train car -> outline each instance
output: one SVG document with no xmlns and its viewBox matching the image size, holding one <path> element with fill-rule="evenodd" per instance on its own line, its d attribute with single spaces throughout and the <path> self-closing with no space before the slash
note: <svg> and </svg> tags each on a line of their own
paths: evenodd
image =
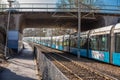
<svg viewBox="0 0 120 80">
<path fill-rule="evenodd" d="M 81 56 L 97 60 L 107 63 L 110 63 L 111 64 L 120 66 L 120 43 L 119 45 L 120 41 L 120 23 L 117 23 L 119 24 L 107 26 L 102 28 L 95 29 L 84 32 L 81 33 L 80 40 L 80 54 Z M 70 37 L 69 43 L 70 41 L 70 47 L 68 51 L 67 49 L 68 53 L 70 51 L 72 53 L 77 55 L 78 50 L 76 46 L 74 46 L 74 45 L 77 40 L 75 41 L 73 37 Z"/>
<path fill-rule="evenodd" d="M 88 31 L 86 32 L 82 32 L 80 38 L 80 42 L 79 43 L 81 44 L 78 45 L 78 36 L 77 35 L 78 33 L 71 34 L 70 37 L 70 53 L 77 54 L 75 55 L 80 55 L 84 57 L 87 57 L 87 50 L 88 52 L 87 45 L 88 45 L 87 42 L 88 35 Z M 80 50 L 78 47 L 80 45 Z"/>
<path fill-rule="evenodd" d="M 119 37 L 120 31 L 120 23 L 119 23 L 115 25 L 111 25 L 106 27 L 96 29 L 90 30 L 87 38 L 86 45 L 88 47 L 85 47 L 87 51 L 87 55 L 88 54 L 86 57 L 101 61 L 106 63 L 110 63 L 111 64 L 120 66 L 120 43 L 119 45 L 120 41 L 119 43 L 120 39 L 119 41 L 120 37 L 119 39 L 120 35 Z M 82 56 L 83 56 L 82 54 L 85 54 L 85 52 L 81 52 L 81 55 Z M 82 38 L 81 40 L 81 44 L 83 43 L 83 45 L 84 43 L 83 41 L 82 43 Z M 82 50 L 82 46 L 81 46 L 81 50 Z"/>
<path fill-rule="evenodd" d="M 107 43 L 110 43 L 111 38 L 110 40 L 111 28 L 114 26 L 112 25 L 110 26 L 105 27 L 92 30 L 91 30 L 89 35 L 90 41 L 89 40 L 90 45 L 89 46 L 91 50 L 88 54 L 89 54 L 88 57 L 94 59 L 108 63 L 110 63 L 110 50 L 109 46 L 111 46 L 111 45 Z"/>
<path fill-rule="evenodd" d="M 120 66 L 120 23 L 119 23 L 115 25 L 112 25 L 96 29 L 86 31 L 81 33 L 80 38 L 80 49 L 78 49 L 79 45 L 78 47 L 77 33 L 72 34 L 68 35 L 52 37 L 50 41 L 50 37 L 49 39 L 44 37 L 41 41 L 42 41 L 43 45 L 48 46 L 44 44 L 48 43 L 47 42 L 51 43 L 51 47 L 50 45 L 49 47 L 63 51 L 73 53 L 71 54 L 78 55 L 79 52 L 81 57 L 82 56 L 88 58 L 93 59 L 107 63 Z"/>
</svg>

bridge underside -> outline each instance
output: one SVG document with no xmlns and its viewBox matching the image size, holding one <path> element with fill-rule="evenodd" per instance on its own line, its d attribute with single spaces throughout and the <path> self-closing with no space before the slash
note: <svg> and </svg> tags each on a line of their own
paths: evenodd
<svg viewBox="0 0 120 80">
<path fill-rule="evenodd" d="M 77 29 L 78 25 L 78 22 L 77 13 L 46 13 L 48 12 L 44 13 L 45 12 L 41 13 L 29 13 L 29 14 L 27 13 L 22 15 L 22 16 L 24 19 L 24 26 L 26 26 L 21 29 L 28 28 L 61 28 L 59 27 L 64 28 L 70 28 Z M 82 17 L 81 22 L 81 27 L 82 31 L 95 28 L 102 27 L 115 23 L 117 23 L 117 19 L 119 19 L 115 16 L 111 16 L 111 15 L 109 16 L 98 14 L 91 15 L 91 14 L 85 17 L 83 16 L 86 15 L 85 13 L 81 15 L 84 17 Z M 112 18 L 112 20 L 111 21 L 108 19 Z"/>
<path fill-rule="evenodd" d="M 9 30 L 19 30 L 22 34 L 23 29 L 28 28 L 72 28 L 77 30 L 78 24 L 78 22 L 77 13 L 71 13 L 63 12 L 65 13 L 61 12 L 57 13 L 53 12 L 45 12 L 35 13 L 37 12 L 33 13 L 26 12 L 24 13 L 11 13 L 10 21 Z M 102 14 L 104 15 L 98 14 L 91 14 L 87 15 L 86 13 L 82 13 L 81 26 L 82 31 L 95 28 L 102 27 L 113 24 L 118 23 L 119 19 L 119 17 L 114 15 L 108 15 Z M 8 15 L 6 12 L 5 14 L 1 14 L 0 19 L 1 17 L 0 26 L 5 26 L 6 28 L 8 21 Z"/>
</svg>

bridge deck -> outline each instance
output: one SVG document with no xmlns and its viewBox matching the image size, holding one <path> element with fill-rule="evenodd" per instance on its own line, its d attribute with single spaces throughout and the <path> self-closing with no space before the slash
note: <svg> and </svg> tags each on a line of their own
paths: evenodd
<svg viewBox="0 0 120 80">
<path fill-rule="evenodd" d="M 78 9 L 77 4 L 68 4 L 52 3 L 21 3 L 17 4 L 13 4 L 12 7 L 9 8 L 9 4 L 0 4 L 1 8 L 0 6 L 0 13 L 3 12 L 9 12 L 7 11 L 16 12 L 78 12 Z M 97 3 L 93 4 L 95 3 L 88 4 L 90 3 L 85 4 L 87 3 L 80 3 L 80 11 L 84 13 L 88 12 L 91 13 L 101 13 L 105 14 L 103 13 L 116 14 L 120 14 L 120 4 L 118 4 L 118 0 L 115 4 L 111 4 L 113 3 L 107 5 L 106 3 L 108 2 L 105 2 L 105 4 L 100 4 L 99 1 L 97 5 Z"/>
<path fill-rule="evenodd" d="M 37 80 L 37 74 L 36 76 L 37 71 L 36 73 L 36 66 L 35 68 L 36 65 L 34 61 L 33 54 L 32 53 L 32 49 L 29 45 L 25 43 L 26 49 L 23 50 L 22 54 L 17 57 L 14 58 L 9 60 L 9 64 L 10 63 L 6 68 L 0 75 L 0 80 Z"/>
</svg>

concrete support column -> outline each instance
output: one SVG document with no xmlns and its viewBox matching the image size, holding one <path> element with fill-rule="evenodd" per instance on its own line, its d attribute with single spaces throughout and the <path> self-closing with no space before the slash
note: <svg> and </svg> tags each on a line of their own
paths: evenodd
<svg viewBox="0 0 120 80">
<path fill-rule="evenodd" d="M 117 24 L 118 23 L 119 17 L 115 16 L 103 16 L 105 22 L 105 26 L 114 25 L 112 24 Z"/>
<path fill-rule="evenodd" d="M 5 29 L 5 26 L 4 15 L 1 15 L 0 18 L 0 27 L 4 27 Z"/>
<path fill-rule="evenodd" d="M 20 24 L 21 20 L 20 22 L 21 18 L 21 14 L 15 14 L 14 17 L 14 21 L 15 25 L 14 29 L 19 31 L 20 27 Z"/>
</svg>

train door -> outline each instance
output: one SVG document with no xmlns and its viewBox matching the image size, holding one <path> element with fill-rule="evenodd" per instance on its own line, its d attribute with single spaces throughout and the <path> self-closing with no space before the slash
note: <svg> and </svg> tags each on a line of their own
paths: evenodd
<svg viewBox="0 0 120 80">
<path fill-rule="evenodd" d="M 73 39 L 71 36 L 70 43 L 70 52 L 77 55 L 78 51 L 77 40 L 78 39 L 74 37 Z"/>
<path fill-rule="evenodd" d="M 56 42 L 56 49 L 59 49 L 59 39 L 57 37 Z"/>
<path fill-rule="evenodd" d="M 64 51 L 70 52 L 69 51 L 69 39 L 66 39 L 64 42 Z"/>
<path fill-rule="evenodd" d="M 59 41 L 59 49 L 62 50 L 63 50 L 63 41 L 62 36 Z"/>
<path fill-rule="evenodd" d="M 91 58 L 105 62 L 109 63 L 109 57 L 110 55 L 108 45 L 108 35 L 106 34 L 102 35 L 97 35 L 90 37 L 91 41 L 90 42 L 91 48 L 91 52 L 89 54 L 89 58 Z"/>
<path fill-rule="evenodd" d="M 64 36 L 63 44 L 64 48 L 64 51 L 69 52 L 69 36 Z"/>
<path fill-rule="evenodd" d="M 112 48 L 116 48 L 115 49 L 112 54 L 112 62 L 115 66 L 116 65 L 120 66 L 120 33 L 116 33 L 115 36 L 115 45 L 113 46 L 116 46 Z"/>
<path fill-rule="evenodd" d="M 88 44 L 87 37 L 81 37 L 80 40 L 80 49 L 81 47 L 80 52 L 81 54 L 80 55 L 84 57 L 87 57 L 88 48 Z"/>
<path fill-rule="evenodd" d="M 52 39 L 52 48 L 56 48 L 56 43 L 55 39 Z"/>
</svg>

